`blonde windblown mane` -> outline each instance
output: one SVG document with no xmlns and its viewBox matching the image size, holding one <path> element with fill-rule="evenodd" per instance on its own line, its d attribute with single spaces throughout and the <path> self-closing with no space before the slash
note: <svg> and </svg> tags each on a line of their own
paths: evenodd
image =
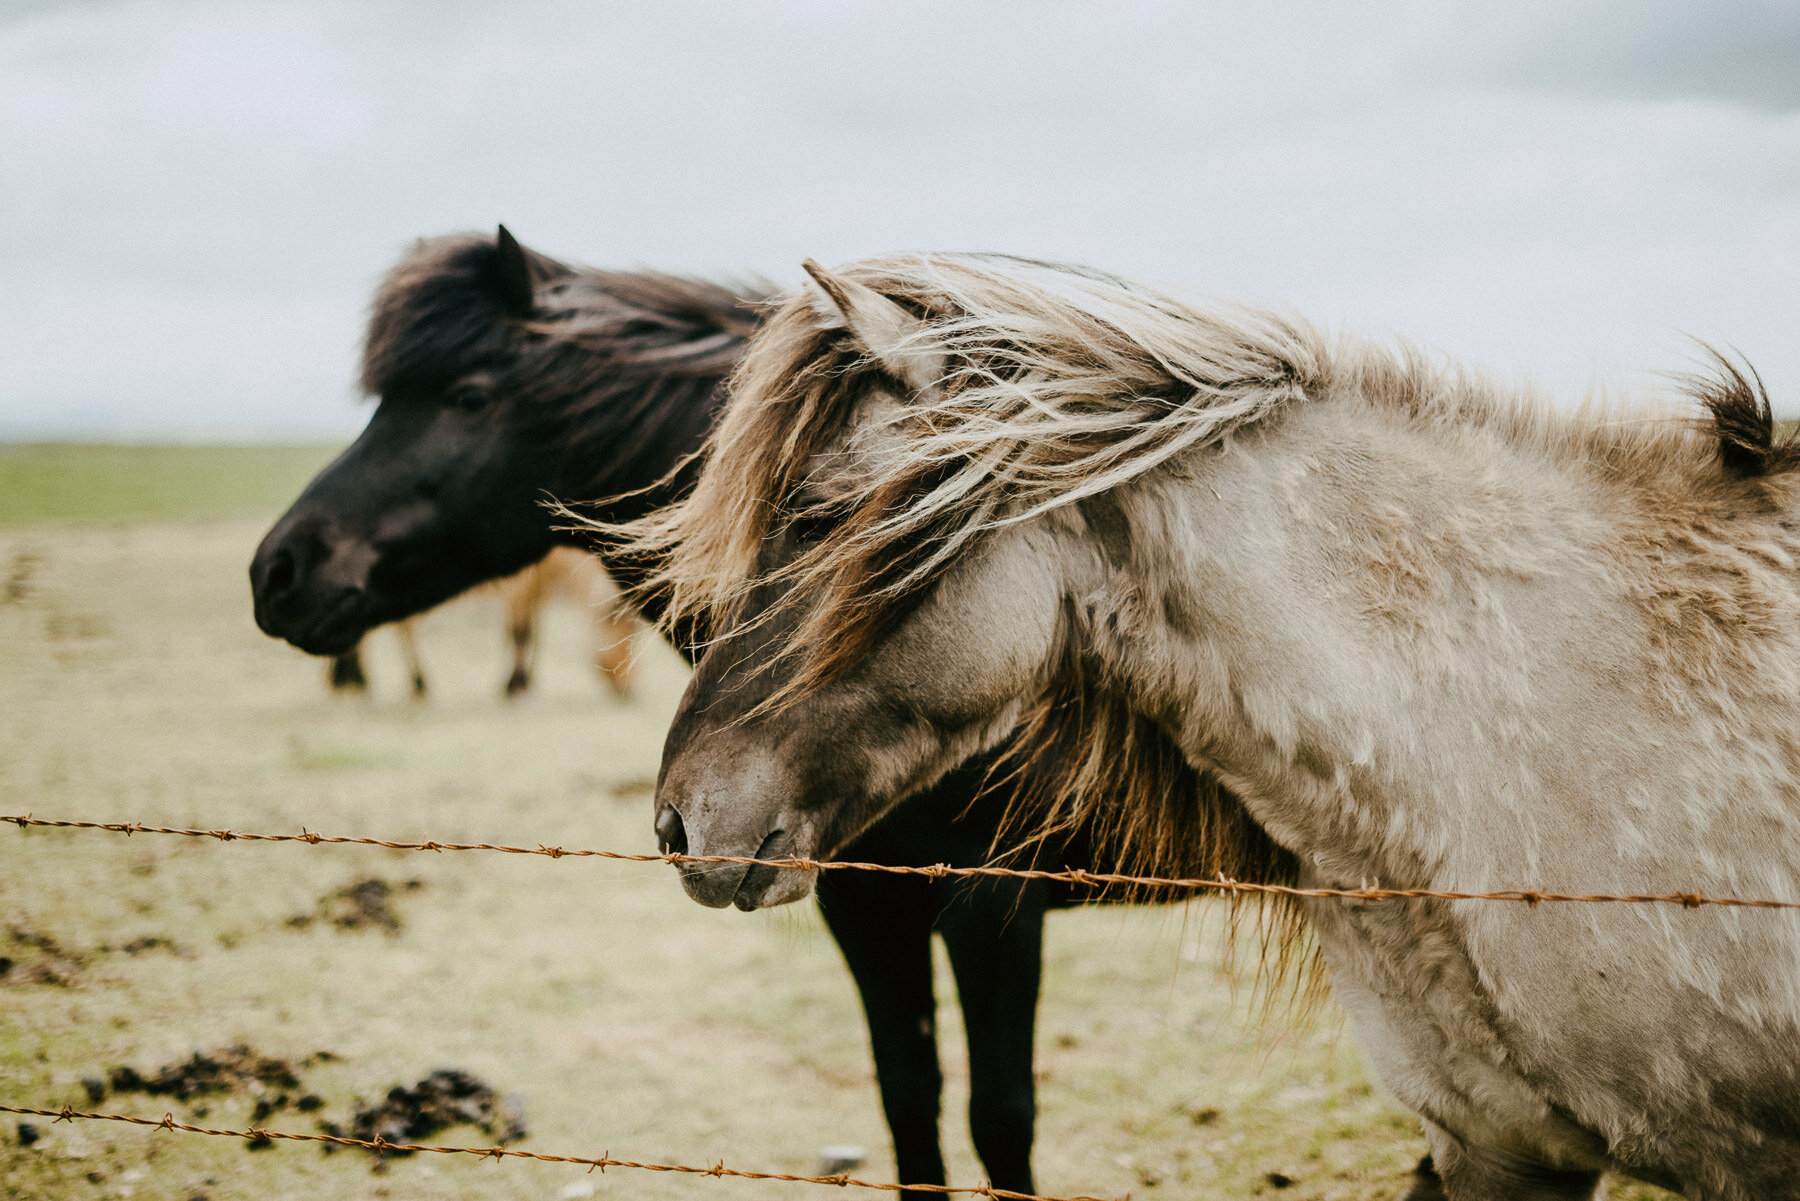
<svg viewBox="0 0 1800 1201">
<path fill-rule="evenodd" d="M 888 419 L 879 454 L 858 458 L 859 472 L 824 505 L 835 526 L 832 538 L 792 573 L 801 584 L 857 584 L 859 596 L 828 586 L 838 603 L 820 609 L 821 618 L 914 593 L 982 531 L 1103 492 L 1307 394 L 1323 382 L 1323 342 L 1303 324 L 1264 313 L 1203 314 L 1171 299 L 1100 273 L 994 256 L 908 255 L 859 263 L 842 274 L 900 302 L 923 319 L 905 352 L 945 364 L 938 386 Z M 819 454 L 831 449 L 880 374 L 844 330 L 825 322 L 804 294 L 788 301 L 771 318 L 732 378 L 732 400 L 709 444 L 707 467 L 690 497 L 632 529 L 638 549 L 668 557 L 658 579 L 677 614 L 721 619 L 732 611 L 752 577 L 763 539 L 781 522 L 802 515 L 797 491 Z M 847 555 L 879 575 L 875 582 L 845 568 Z"/>
<path fill-rule="evenodd" d="M 836 273 L 894 299 L 920 319 L 900 350 L 919 362 L 937 364 L 935 384 L 872 422 L 857 410 L 877 387 L 906 394 L 805 291 L 788 299 L 765 324 L 737 369 L 698 484 L 686 499 L 628 528 L 634 547 L 663 563 L 649 585 L 665 593 L 673 616 L 727 623 L 756 578 L 757 559 L 767 534 L 793 519 L 824 520 L 832 533 L 784 569 L 800 594 L 812 597 L 810 618 L 792 641 L 807 659 L 798 690 L 823 681 L 860 653 L 898 611 L 981 533 L 1108 491 L 1307 399 L 1344 389 L 1428 421 L 1475 421 L 1605 472 L 1689 488 L 1710 470 L 1745 476 L 1781 471 L 1799 453 L 1793 440 L 1777 445 L 1761 383 L 1715 355 L 1714 374 L 1685 381 L 1713 419 L 1706 427 L 1669 413 L 1564 412 L 1413 352 L 1346 340 L 1334 344 L 1300 319 L 1258 309 L 1196 305 L 1090 269 L 989 255 L 908 254 L 861 261 Z M 829 471 L 828 495 L 806 495 L 801 488 L 825 454 L 846 459 L 847 469 Z"/>
</svg>

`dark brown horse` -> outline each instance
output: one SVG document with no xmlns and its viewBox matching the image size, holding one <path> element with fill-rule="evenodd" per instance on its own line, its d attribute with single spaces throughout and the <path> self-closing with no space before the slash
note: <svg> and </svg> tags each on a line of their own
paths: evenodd
<svg viewBox="0 0 1800 1201">
<path fill-rule="evenodd" d="M 365 351 L 364 385 L 380 402 L 360 439 L 313 482 L 266 537 L 250 567 L 258 622 L 265 631 L 314 653 L 339 653 L 370 627 L 422 610 L 484 580 L 515 571 L 576 536 L 561 531 L 541 503 L 546 496 L 600 502 L 586 511 L 609 523 L 632 519 L 686 492 L 696 473 L 692 462 L 719 407 L 721 385 L 760 323 L 765 290 L 733 290 L 665 276 L 575 269 L 523 248 L 502 230 L 497 238 L 455 237 L 424 241 L 393 270 L 377 294 Z M 970 1124 L 976 1149 L 996 1187 L 1033 1192 L 1030 1156 L 1034 1125 L 1033 1038 L 1044 910 L 1072 898 L 1040 882 L 963 882 L 836 872 L 818 886 L 821 909 L 859 988 L 901 1181 L 944 1183 L 938 1132 L 941 1080 L 937 1054 L 930 939 L 935 929 L 946 943 L 967 1027 L 971 1081 Z M 990 761 L 965 766 L 857 836 L 845 857 L 901 865 L 985 863 L 1011 797 L 983 789 Z M 596 549 L 616 580 L 629 589 L 655 565 L 622 557 L 604 543 Z M 1042 853 L 1048 865 L 1092 866 L 1077 841 Z M 694 631 L 676 629 L 675 645 L 692 656 Z M 647 615 L 659 616 L 660 598 L 648 596 Z"/>
</svg>

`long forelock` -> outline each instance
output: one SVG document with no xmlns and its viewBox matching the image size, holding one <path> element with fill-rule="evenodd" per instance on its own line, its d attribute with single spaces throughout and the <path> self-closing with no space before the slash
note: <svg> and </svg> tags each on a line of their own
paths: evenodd
<svg viewBox="0 0 1800 1201">
<path fill-rule="evenodd" d="M 504 350 L 508 336 L 502 306 L 489 280 L 495 252 L 492 237 L 472 234 L 421 239 L 382 280 L 373 299 L 363 350 L 361 384 L 367 394 L 379 397 L 398 387 L 436 381 L 491 358 Z"/>
<path fill-rule="evenodd" d="M 781 519 L 809 464 L 848 423 L 842 410 L 856 385 L 846 371 L 858 359 L 837 332 L 821 329 L 809 312 L 791 301 L 771 316 L 727 382 L 732 397 L 758 396 L 757 403 L 728 404 L 706 445 L 706 468 L 689 496 L 624 528 L 608 531 L 628 538 L 631 550 L 663 565 L 645 587 L 658 592 L 666 605 L 665 624 L 687 621 L 722 630 L 754 586 L 756 566 L 764 540 Z"/>
</svg>

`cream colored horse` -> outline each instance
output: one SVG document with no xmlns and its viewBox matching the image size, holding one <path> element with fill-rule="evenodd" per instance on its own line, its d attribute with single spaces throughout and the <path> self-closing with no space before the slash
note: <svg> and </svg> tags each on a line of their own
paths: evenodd
<svg viewBox="0 0 1800 1201">
<path fill-rule="evenodd" d="M 658 803 L 695 854 L 826 854 L 949 766 L 1021 727 L 1038 740 L 1074 728 L 1155 729 L 1105 757 L 1065 755 L 1050 795 L 1063 809 L 1106 808 L 1166 741 L 1197 771 L 1213 774 L 1312 885 L 1800 896 L 1800 454 L 1773 440 L 1766 398 L 1734 367 L 1695 385 L 1710 420 L 1661 413 L 1560 412 L 1409 354 L 1327 340 L 1275 314 L 1198 307 L 1093 272 L 977 256 L 899 256 L 826 273 L 772 317 L 751 347 L 696 491 L 637 532 L 641 546 L 675 555 L 661 581 L 680 611 L 732 623 L 698 668 L 666 746 Z M 1605 1171 L 1635 1176 L 1707 1201 L 1800 1198 L 1800 913 L 1701 907 L 1316 900 L 1304 905 L 1336 994 L 1388 1088 L 1422 1116 L 1447 1194 L 1458 1201 L 1592 1197 Z M 683 884 L 700 901 L 751 908 L 804 896 L 811 872 L 687 866 Z M 1167 862 L 1211 858 L 1167 799 L 1114 820 Z"/>
</svg>

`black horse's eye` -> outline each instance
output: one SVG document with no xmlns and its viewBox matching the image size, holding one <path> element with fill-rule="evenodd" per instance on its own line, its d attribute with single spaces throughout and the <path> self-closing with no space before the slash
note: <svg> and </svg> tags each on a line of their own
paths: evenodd
<svg viewBox="0 0 1800 1201">
<path fill-rule="evenodd" d="M 486 407 L 492 400 L 492 393 L 486 388 L 478 385 L 464 384 L 454 388 L 446 395 L 446 403 L 449 407 L 465 412 L 476 412 Z"/>
</svg>

